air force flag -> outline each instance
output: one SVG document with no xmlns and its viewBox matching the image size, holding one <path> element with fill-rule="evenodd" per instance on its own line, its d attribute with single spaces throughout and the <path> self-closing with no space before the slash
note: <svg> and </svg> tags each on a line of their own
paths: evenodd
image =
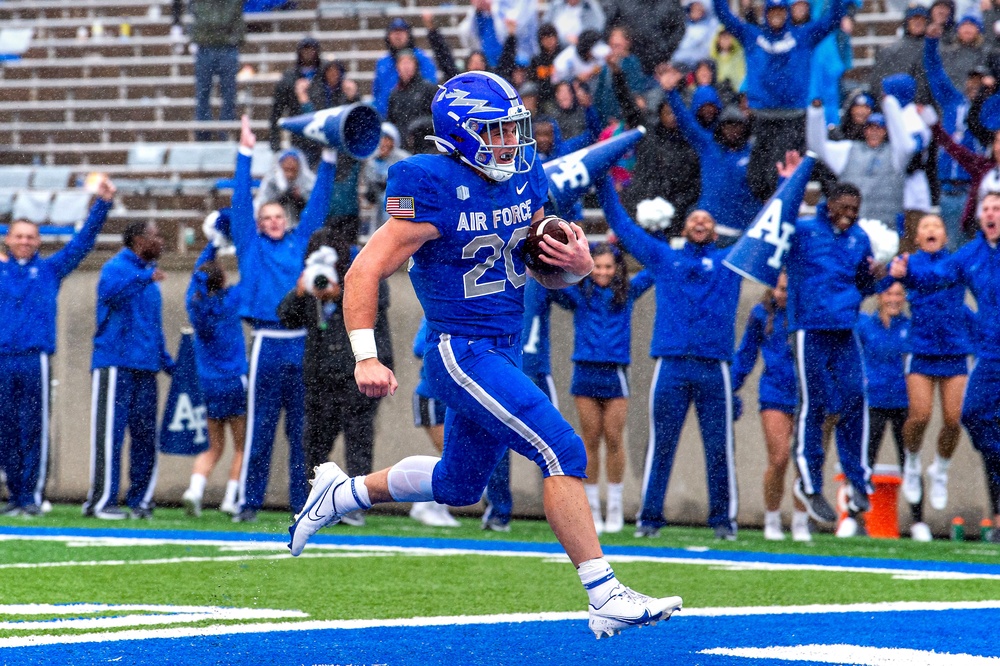
<svg viewBox="0 0 1000 666">
<path fill-rule="evenodd" d="M 808 152 L 793 174 L 782 184 L 768 201 L 741 238 L 732 248 L 723 263 L 732 270 L 745 277 L 770 287 L 775 287 L 794 234 L 799 211 L 816 157 Z"/>
<path fill-rule="evenodd" d="M 197 376 L 192 332 L 187 330 L 182 333 L 175 369 L 172 378 L 160 431 L 160 452 L 175 455 L 196 455 L 208 449 L 206 409 Z"/>
</svg>

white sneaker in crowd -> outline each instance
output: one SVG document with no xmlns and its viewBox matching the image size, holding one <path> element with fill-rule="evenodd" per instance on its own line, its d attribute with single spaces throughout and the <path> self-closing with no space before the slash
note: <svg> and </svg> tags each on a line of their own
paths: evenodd
<svg viewBox="0 0 1000 666">
<path fill-rule="evenodd" d="M 239 511 L 238 506 L 234 500 L 225 499 L 220 506 L 219 510 L 224 513 L 235 516 Z"/>
<path fill-rule="evenodd" d="M 930 506 L 936 510 L 942 510 L 946 508 L 948 497 L 948 475 L 947 471 L 941 471 L 936 464 L 931 464 L 927 470 L 930 483 Z"/>
<path fill-rule="evenodd" d="M 605 524 L 603 520 L 599 509 L 592 508 L 592 518 L 594 522 L 596 532 L 599 535 L 606 531 L 605 528 Z"/>
<path fill-rule="evenodd" d="M 857 536 L 858 532 L 858 524 L 856 519 L 850 516 L 847 516 L 841 521 L 836 530 L 835 536 L 841 538 L 848 538 Z"/>
<path fill-rule="evenodd" d="M 776 541 L 781 541 L 785 539 L 785 535 L 782 528 L 780 513 L 776 513 L 766 512 L 765 517 L 763 535 L 765 540 Z"/>
<path fill-rule="evenodd" d="M 197 493 L 194 489 L 188 488 L 184 493 L 182 497 L 182 502 L 185 509 L 185 513 L 189 516 L 194 517 L 200 517 L 202 505 L 202 496 Z"/>
<path fill-rule="evenodd" d="M 929 542 L 933 540 L 933 536 L 929 527 L 925 522 L 918 522 L 911 525 L 910 531 L 912 540 L 918 542 Z"/>
<path fill-rule="evenodd" d="M 808 513 L 797 511 L 793 513 L 791 527 L 792 539 L 796 542 L 812 542 L 812 537 L 809 522 L 809 518 Z"/>
<path fill-rule="evenodd" d="M 922 472 L 920 458 L 916 455 L 907 454 L 903 467 L 903 475 L 902 488 L 904 497 L 909 504 L 919 504 L 922 498 Z"/>
<path fill-rule="evenodd" d="M 623 508 L 621 504 L 615 504 L 609 503 L 607 509 L 607 515 L 604 524 L 604 532 L 609 533 L 617 533 L 622 531 L 624 527 L 624 523 Z"/>
</svg>

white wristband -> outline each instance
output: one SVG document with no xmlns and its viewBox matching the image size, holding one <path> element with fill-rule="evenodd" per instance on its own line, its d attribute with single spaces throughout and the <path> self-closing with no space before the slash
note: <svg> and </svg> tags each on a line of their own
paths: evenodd
<svg viewBox="0 0 1000 666">
<path fill-rule="evenodd" d="M 589 273 L 584 275 L 577 275 L 565 270 L 564 269 L 561 275 L 562 281 L 568 285 L 577 284 L 589 275 Z"/>
<path fill-rule="evenodd" d="M 374 329 L 357 329 L 349 332 L 349 337 L 356 362 L 359 362 L 371 358 L 377 358 L 377 349 L 374 334 Z"/>
</svg>

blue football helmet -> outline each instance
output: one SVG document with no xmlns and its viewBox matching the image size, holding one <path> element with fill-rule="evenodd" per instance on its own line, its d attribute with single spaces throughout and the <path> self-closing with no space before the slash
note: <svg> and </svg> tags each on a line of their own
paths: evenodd
<svg viewBox="0 0 1000 666">
<path fill-rule="evenodd" d="M 434 134 L 425 138 L 435 142 L 439 151 L 452 155 L 494 181 L 501 182 L 508 180 L 513 174 L 527 172 L 533 167 L 535 142 L 531 130 L 531 116 L 514 87 L 501 77 L 485 71 L 471 71 L 454 77 L 440 86 L 431 106 Z M 504 129 L 509 132 L 510 122 L 514 124 L 514 141 L 506 141 Z M 497 159 L 494 149 L 500 149 L 501 160 Z"/>
</svg>

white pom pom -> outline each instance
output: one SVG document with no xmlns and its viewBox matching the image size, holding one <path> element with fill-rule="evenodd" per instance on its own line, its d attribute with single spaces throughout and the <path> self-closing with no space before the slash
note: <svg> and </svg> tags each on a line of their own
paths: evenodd
<svg viewBox="0 0 1000 666">
<path fill-rule="evenodd" d="M 669 228 L 676 211 L 673 205 L 661 197 L 643 200 L 637 205 L 636 222 L 644 228 L 650 231 L 657 231 Z"/>
<path fill-rule="evenodd" d="M 862 219 L 857 223 L 866 233 L 870 240 L 874 257 L 878 263 L 885 264 L 898 254 L 899 248 L 899 233 L 891 229 L 879 220 L 869 219 Z"/>
</svg>

